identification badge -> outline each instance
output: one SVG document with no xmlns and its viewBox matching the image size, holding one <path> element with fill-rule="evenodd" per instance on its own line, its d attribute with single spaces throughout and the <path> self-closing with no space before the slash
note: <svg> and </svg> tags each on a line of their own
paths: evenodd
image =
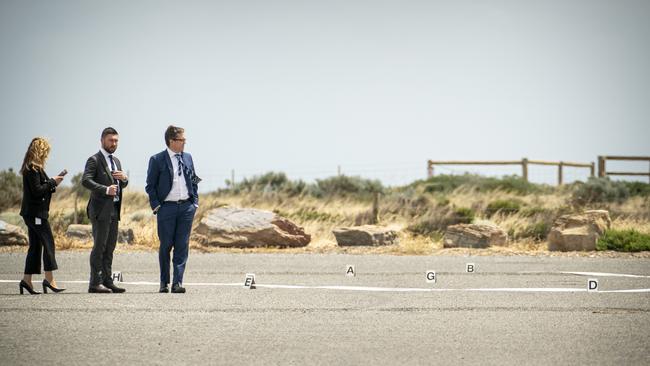
<svg viewBox="0 0 650 366">
<path fill-rule="evenodd" d="M 41 218 L 36 217 L 35 220 L 35 225 L 41 225 L 42 223 L 42 222 Z"/>
</svg>

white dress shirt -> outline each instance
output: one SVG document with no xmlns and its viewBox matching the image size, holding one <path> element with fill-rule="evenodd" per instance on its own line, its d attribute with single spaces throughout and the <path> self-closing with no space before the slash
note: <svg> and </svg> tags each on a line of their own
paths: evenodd
<svg viewBox="0 0 650 366">
<path fill-rule="evenodd" d="M 182 171 L 180 175 L 178 174 L 179 170 L 178 158 L 174 155 L 178 154 L 174 152 L 171 149 L 167 148 L 167 151 L 171 160 L 173 169 L 173 176 L 172 187 L 170 192 L 165 199 L 165 201 L 174 201 L 185 200 L 189 199 L 189 195 L 187 186 L 183 172 Z"/>
<path fill-rule="evenodd" d="M 110 153 L 109 153 L 102 147 L 100 147 L 100 151 L 101 151 L 105 159 L 108 169 L 111 170 L 111 162 L 109 157 Z M 117 166 L 115 166 L 116 171 L 117 170 Z"/>
</svg>

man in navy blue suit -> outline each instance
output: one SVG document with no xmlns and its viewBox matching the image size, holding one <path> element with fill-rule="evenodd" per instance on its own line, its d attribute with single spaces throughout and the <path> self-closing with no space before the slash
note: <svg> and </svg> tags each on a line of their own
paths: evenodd
<svg viewBox="0 0 650 366">
<path fill-rule="evenodd" d="M 160 292 L 169 293 L 170 273 L 170 253 L 173 247 L 173 265 L 174 269 L 171 293 L 185 293 L 185 289 L 182 285 L 184 272 L 189 252 L 189 239 L 195 212 L 198 207 L 198 184 L 201 179 L 196 176 L 191 155 L 183 151 L 186 141 L 183 128 L 173 126 L 169 126 L 165 133 L 166 149 L 150 158 L 148 169 L 145 189 L 149 197 L 150 205 L 157 218 L 158 234 L 160 242 L 159 254 L 160 274 Z"/>
</svg>

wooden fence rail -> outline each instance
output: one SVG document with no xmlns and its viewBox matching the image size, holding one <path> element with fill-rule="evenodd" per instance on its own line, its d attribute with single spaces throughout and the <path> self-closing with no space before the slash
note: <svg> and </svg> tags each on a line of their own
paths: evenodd
<svg viewBox="0 0 650 366">
<path fill-rule="evenodd" d="M 536 160 L 531 160 L 524 158 L 520 160 L 506 161 L 437 161 L 429 160 L 427 163 L 427 176 L 431 178 L 434 174 L 434 166 L 437 165 L 520 165 L 522 168 L 522 176 L 525 181 L 528 181 L 528 165 L 535 165 L 558 166 L 558 185 L 562 185 L 563 181 L 564 167 L 589 168 L 590 170 L 590 175 L 593 177 L 595 173 L 595 165 L 593 162 L 589 163 L 580 163 L 560 161 L 559 162 Z"/>
<path fill-rule="evenodd" d="M 648 173 L 642 172 L 608 172 L 606 169 L 606 163 L 608 160 L 623 161 L 646 161 L 650 162 L 650 157 L 634 156 L 598 156 L 598 177 L 615 176 L 648 176 L 650 181 L 650 165 Z"/>
</svg>

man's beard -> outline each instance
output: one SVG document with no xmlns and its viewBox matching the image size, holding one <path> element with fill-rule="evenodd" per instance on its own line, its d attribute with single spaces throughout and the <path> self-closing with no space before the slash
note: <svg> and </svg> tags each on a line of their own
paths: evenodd
<svg viewBox="0 0 650 366">
<path fill-rule="evenodd" d="M 115 146 L 111 147 L 104 147 L 104 150 L 108 152 L 109 154 L 113 154 L 116 150 L 117 147 Z"/>
</svg>

